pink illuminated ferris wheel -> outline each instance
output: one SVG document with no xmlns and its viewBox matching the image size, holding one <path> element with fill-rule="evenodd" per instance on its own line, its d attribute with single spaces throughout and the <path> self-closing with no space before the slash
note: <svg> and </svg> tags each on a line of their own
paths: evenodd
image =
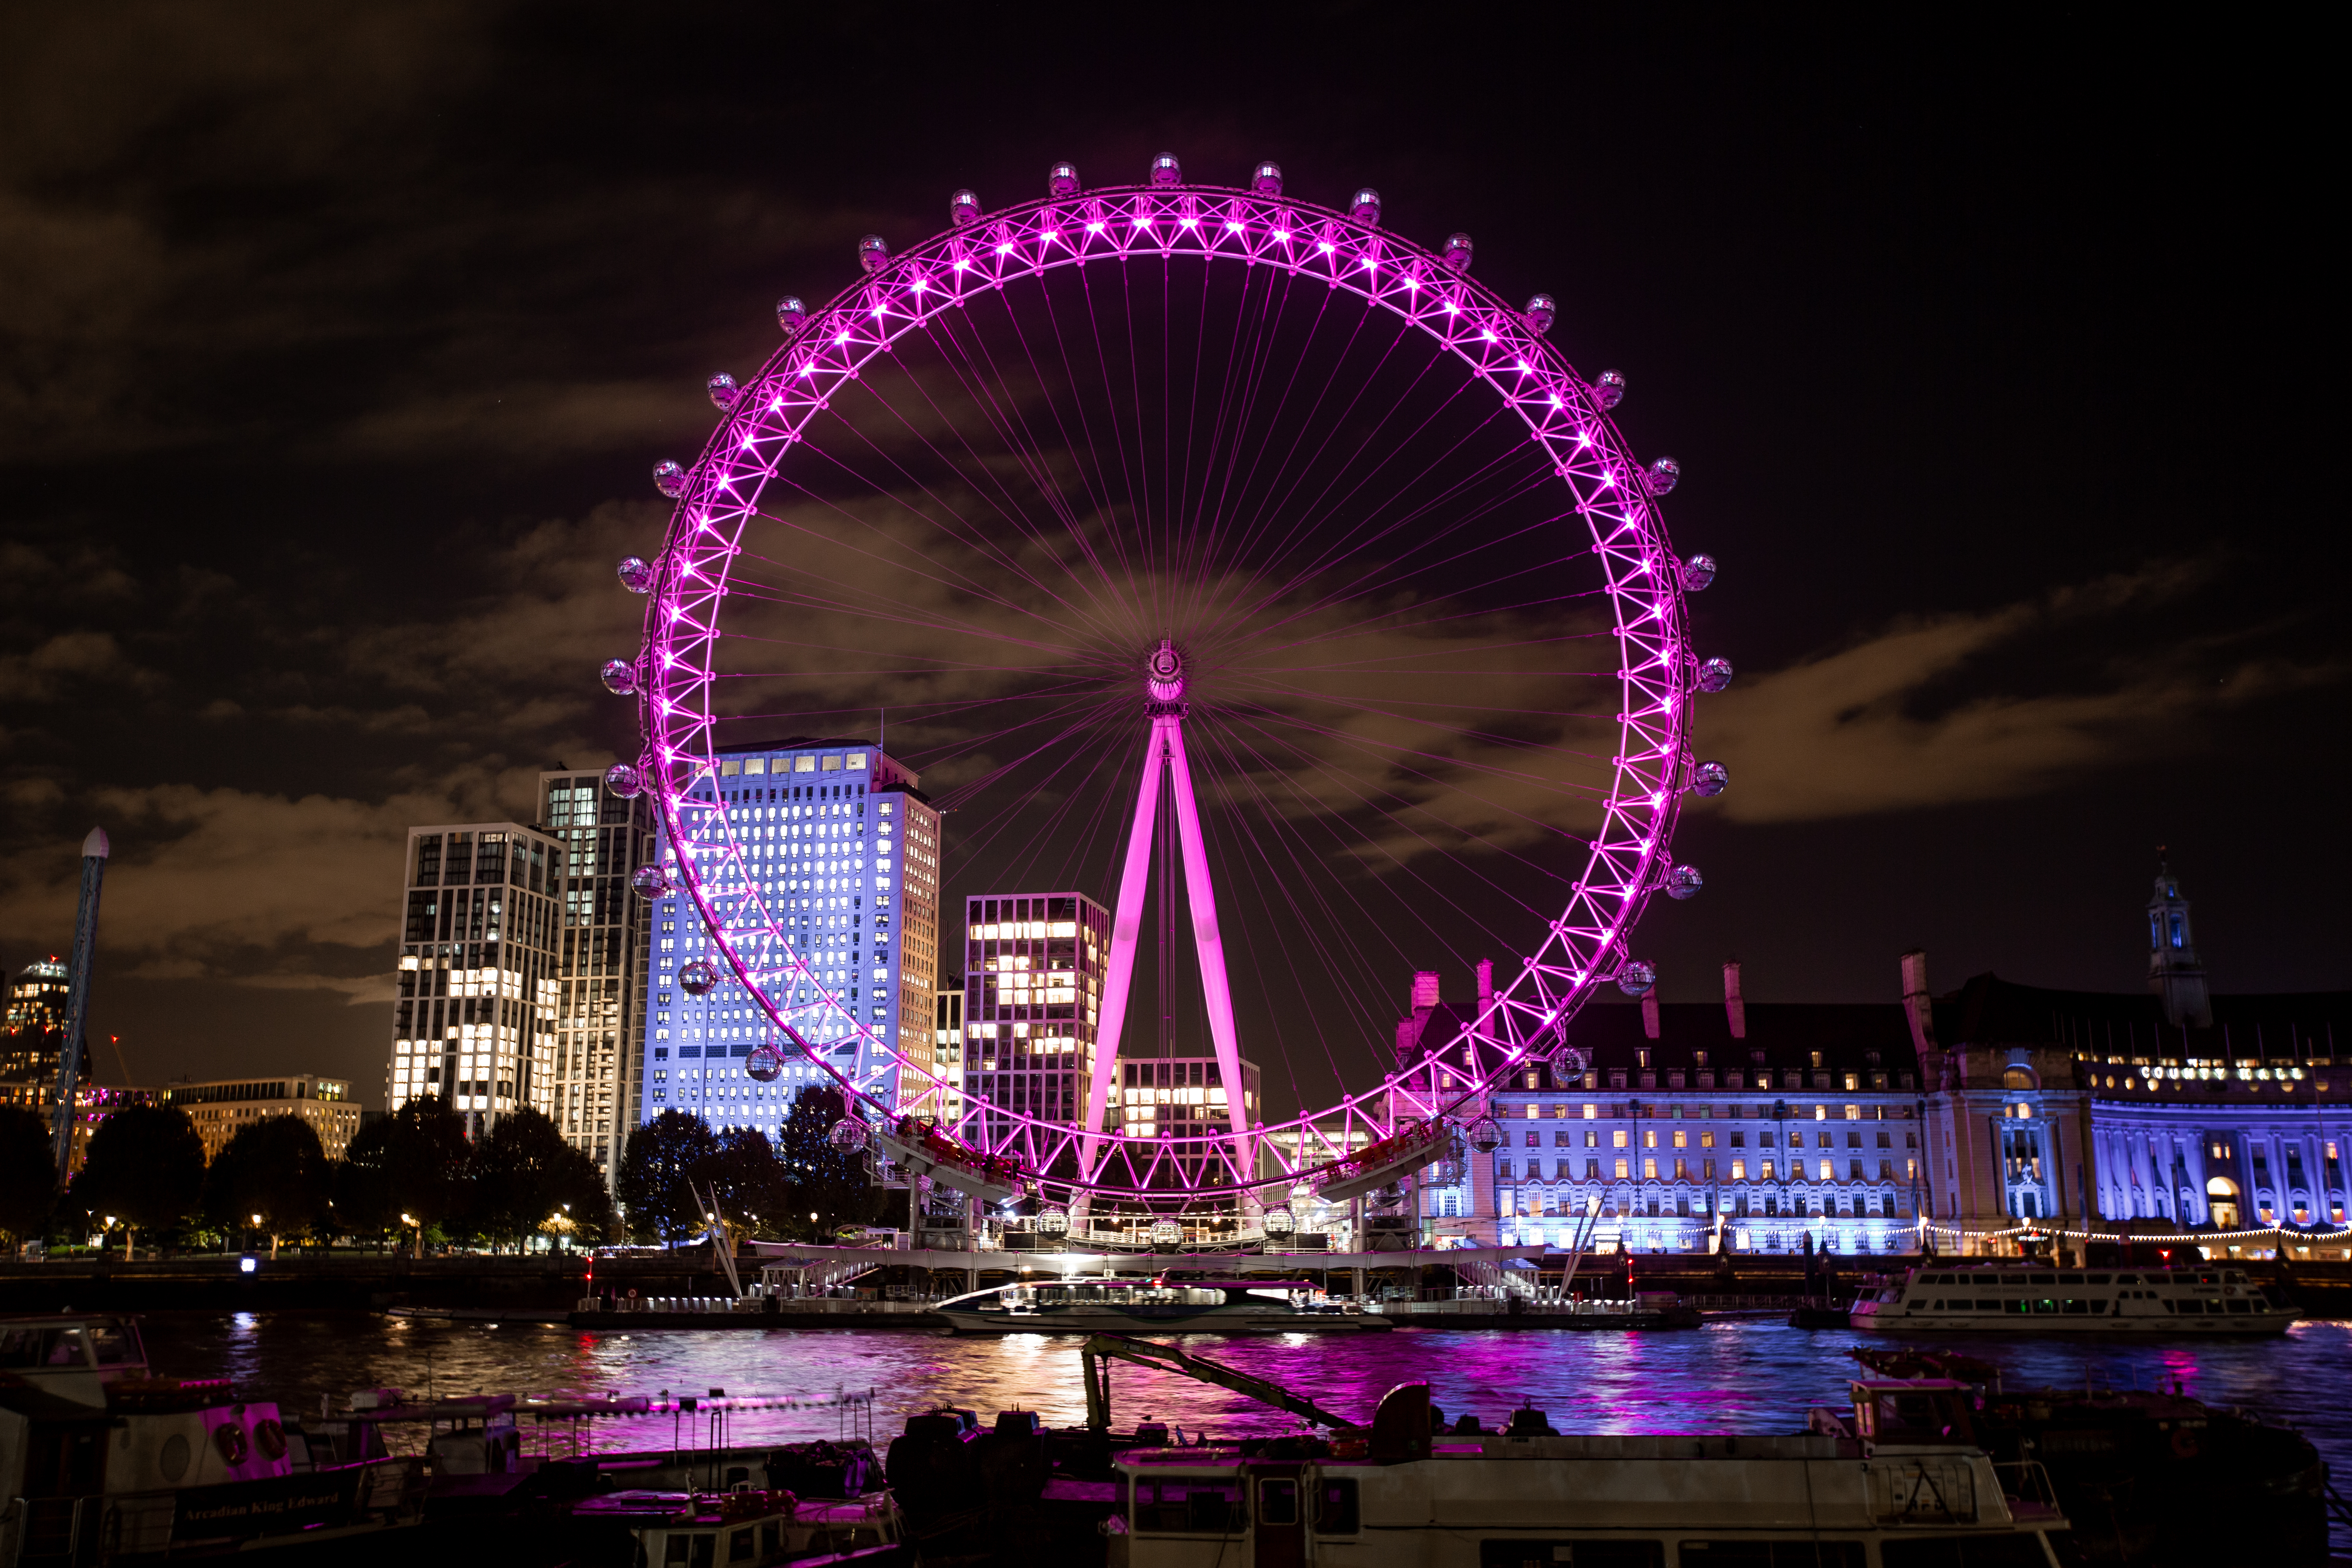
<svg viewBox="0 0 2352 1568">
<path fill-rule="evenodd" d="M 1732 673 L 1690 647 L 1683 596 L 1712 580 L 1712 560 L 1675 554 L 1658 506 L 1678 469 L 1633 456 L 1611 419 L 1623 378 L 1580 375 L 1546 338 L 1560 308 L 1543 294 L 1513 307 L 1471 279 L 1467 236 L 1430 253 L 1382 226 L 1375 192 L 1332 209 L 1287 197 L 1271 163 L 1240 190 L 1191 184 L 1164 155 L 1142 185 L 1091 190 L 1057 164 L 1045 199 L 991 214 L 959 191 L 947 231 L 898 253 L 868 236 L 860 280 L 818 309 L 780 302 L 783 342 L 751 377 L 711 379 L 722 417 L 698 460 L 656 470 L 677 506 L 657 557 L 623 563 L 624 582 L 650 596 L 640 655 L 607 667 L 607 685 L 640 700 L 646 747 L 612 786 L 653 795 L 677 858 L 656 893 L 691 899 L 713 946 L 679 981 L 743 997 L 774 1052 L 841 1087 L 856 1110 L 843 1133 L 971 1194 L 1173 1214 L 1213 1207 L 1276 1226 L 1293 1201 L 1364 1195 L 1495 1137 L 1485 1098 L 1509 1072 L 1574 1051 L 1571 1017 L 1598 984 L 1642 994 L 1655 978 L 1628 945 L 1649 896 L 1695 893 L 1701 879 L 1668 853 L 1681 796 L 1726 783 L 1687 743 L 1691 701 Z M 945 1060 L 921 1018 L 887 1031 L 810 952 L 794 904 L 716 775 L 722 758 L 784 735 L 866 735 L 915 769 L 949 823 L 938 968 L 978 967 L 961 896 L 1081 888 L 1111 906 L 1108 946 L 1053 982 L 1064 1016 L 1086 1020 L 1066 1100 L 993 1093 L 979 1057 L 1016 1044 L 975 1037 Z M 1212 1109 L 1184 1121 L 1125 1110 L 1122 1063 L 1203 1063 Z M 1407 1042 L 1395 1022 L 1410 976 L 1428 970 L 1476 983 Z"/>
</svg>

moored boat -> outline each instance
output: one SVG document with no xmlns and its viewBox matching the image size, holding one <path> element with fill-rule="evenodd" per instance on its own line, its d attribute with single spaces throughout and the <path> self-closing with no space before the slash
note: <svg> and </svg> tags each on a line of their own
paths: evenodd
<svg viewBox="0 0 2352 1568">
<path fill-rule="evenodd" d="M 271 1402 L 241 1399 L 227 1381 L 153 1377 L 134 1320 L 117 1315 L 57 1315 L 0 1319 L 0 1563 L 58 1565 L 307 1547 L 416 1525 L 422 1515 L 423 1482 L 421 1463 L 383 1452 L 342 1454 L 312 1448 Z"/>
<path fill-rule="evenodd" d="M 940 1301 L 934 1310 L 960 1332 L 1318 1332 L 1385 1330 L 1394 1326 L 1389 1318 L 1316 1299 L 1317 1288 L 1305 1280 L 1184 1279 L 1077 1277 L 993 1287 Z"/>
<path fill-rule="evenodd" d="M 1925 1263 L 1864 1289 L 1848 1312 L 1851 1328 L 1872 1331 L 1963 1331 L 1974 1334 L 2072 1332 L 2210 1337 L 2284 1333 L 2296 1317 L 2291 1306 L 2249 1279 L 2242 1269 L 2212 1264 L 2098 1269 L 2060 1268 L 2038 1263 Z"/>
</svg>

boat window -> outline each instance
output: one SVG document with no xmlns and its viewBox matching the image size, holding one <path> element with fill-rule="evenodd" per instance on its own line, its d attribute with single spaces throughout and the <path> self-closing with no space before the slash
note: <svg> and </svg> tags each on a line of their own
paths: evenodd
<svg viewBox="0 0 2352 1568">
<path fill-rule="evenodd" d="M 2027 1276 L 2025 1282 L 2030 1285 L 2054 1285 L 2059 1281 L 2055 1273 L 2034 1273 Z"/>
<path fill-rule="evenodd" d="M 2251 1310 L 2250 1304 L 2244 1299 L 2231 1299 L 2223 1304 L 2227 1312 L 2241 1314 L 2248 1313 Z"/>
<path fill-rule="evenodd" d="M 60 1331 L 36 1327 L 0 1327 L 0 1367 L 35 1367 L 46 1364 L 56 1336 Z"/>
<path fill-rule="evenodd" d="M 2116 1283 L 2123 1285 L 2135 1285 L 2142 1282 L 2139 1275 L 2131 1273 L 2122 1273 L 2116 1277 Z"/>
<path fill-rule="evenodd" d="M 1337 1479 L 1326 1477 L 1318 1485 L 1315 1530 L 1320 1535 L 1354 1535 L 1360 1529 L 1358 1482 L 1353 1479 Z"/>
<path fill-rule="evenodd" d="M 2205 1310 L 2205 1303 L 2193 1298 L 2183 1298 L 2174 1304 L 2178 1312 L 2185 1314 L 2201 1314 Z"/>
<path fill-rule="evenodd" d="M 1231 1478 L 1209 1476 L 1166 1476 L 1137 1479 L 1135 1486 L 1134 1520 L 1138 1531 L 1237 1534 L 1244 1528 L 1246 1519 L 1240 1482 Z"/>
<path fill-rule="evenodd" d="M 664 1559 L 666 1568 L 679 1564 L 686 1568 L 714 1568 L 717 1540 L 716 1531 L 690 1534 L 673 1532 L 667 1535 Z"/>
<path fill-rule="evenodd" d="M 1679 1545 L 1685 1568 L 1863 1568 L 1865 1550 L 1859 1542 L 1780 1542 L 1760 1541 L 1714 1542 L 1685 1540 Z"/>
<path fill-rule="evenodd" d="M 2089 1305 L 2084 1300 L 2077 1298 L 2069 1298 L 2062 1300 L 2062 1309 L 2064 1313 L 2085 1314 L 2089 1311 Z"/>
<path fill-rule="evenodd" d="M 1259 1522 L 1265 1525 L 1292 1525 L 1298 1522 L 1297 1485 L 1294 1478 L 1265 1478 L 1259 1483 Z"/>
<path fill-rule="evenodd" d="M 2085 1283 L 2089 1285 L 2107 1285 L 2113 1282 L 2113 1276 L 2107 1273 L 2091 1273 L 2084 1276 Z"/>
<path fill-rule="evenodd" d="M 89 1326 L 89 1336 L 97 1363 L 100 1365 L 115 1365 L 136 1363 L 142 1359 L 139 1341 L 134 1329 L 112 1320 L 101 1320 Z"/>
<path fill-rule="evenodd" d="M 728 1561 L 731 1563 L 753 1561 L 755 1553 L 755 1537 L 753 1529 L 748 1527 L 733 1531 L 729 1539 Z"/>
<path fill-rule="evenodd" d="M 2003 1302 L 1999 1300 L 1978 1299 L 1976 1302 L 1976 1310 L 1998 1312 L 2002 1310 Z"/>
<path fill-rule="evenodd" d="M 1654 1541 L 1602 1540 L 1489 1540 L 1480 1542 L 1480 1568 L 1664 1568 L 1664 1544 Z"/>
<path fill-rule="evenodd" d="M 2048 1559 L 2039 1532 L 2021 1531 L 2011 1534 L 1888 1540 L 1880 1545 L 1880 1560 L 1885 1568 L 2045 1568 Z"/>
</svg>

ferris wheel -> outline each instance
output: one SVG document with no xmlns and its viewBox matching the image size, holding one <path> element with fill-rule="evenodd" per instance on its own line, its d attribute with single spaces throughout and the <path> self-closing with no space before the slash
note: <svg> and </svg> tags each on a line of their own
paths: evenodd
<svg viewBox="0 0 2352 1568">
<path fill-rule="evenodd" d="M 1174 1215 L 1223 1205 L 1278 1226 L 1292 1201 L 1356 1197 L 1498 1138 L 1486 1096 L 1538 1060 L 1581 1072 L 1569 1023 L 1600 985 L 1643 995 L 1656 981 L 1630 943 L 1651 896 L 1690 897 L 1704 879 L 1669 853 L 1682 795 L 1719 794 L 1727 772 L 1689 748 L 1693 697 L 1727 684 L 1732 667 L 1693 650 L 1684 602 L 1716 575 L 1711 557 L 1675 553 L 1658 504 L 1679 477 L 1673 458 L 1638 459 L 1612 420 L 1625 378 L 1580 374 L 1546 338 L 1561 307 L 1542 293 L 1515 307 L 1473 279 L 1467 235 L 1428 251 L 1383 226 L 1374 190 L 1331 208 L 1288 197 L 1271 162 L 1237 189 L 1192 184 L 1164 153 L 1141 184 L 1091 189 L 1057 163 L 1044 198 L 992 213 L 958 190 L 945 231 L 899 252 L 874 235 L 858 246 L 863 279 L 818 308 L 780 300 L 781 342 L 753 376 L 709 379 L 720 419 L 698 458 L 655 470 L 675 509 L 658 554 L 621 563 L 624 584 L 649 597 L 640 653 L 605 666 L 605 685 L 639 701 L 645 750 L 607 776 L 615 792 L 652 795 L 676 861 L 641 873 L 640 891 L 691 899 L 714 948 L 677 972 L 688 994 L 730 984 L 754 1004 L 765 1045 L 840 1088 L 853 1111 L 837 1132 L 969 1194 L 1034 1199 L 1057 1218 L 1095 1203 Z M 747 832 L 710 786 L 720 752 L 782 727 L 866 725 L 877 710 L 961 816 L 947 856 L 987 866 L 988 887 L 1118 888 L 1084 1104 L 1002 1103 L 844 1005 L 840 972 L 818 970 L 758 880 Z M 1190 971 L 1199 1057 L 1213 1060 L 1221 1107 L 1177 1131 L 1119 1119 L 1118 1061 L 1150 1050 L 1135 991 L 1155 865 L 1163 919 L 1157 978 Z M 1394 978 L 1431 958 L 1485 959 L 1476 994 L 1403 1050 L 1392 1046 Z M 1280 1111 L 1242 1092 L 1244 1057 L 1288 1085 Z M 1165 912 L 1181 877 L 1190 937 L 1171 955 Z M 962 952 L 961 910 L 942 912 L 940 948 Z"/>
</svg>

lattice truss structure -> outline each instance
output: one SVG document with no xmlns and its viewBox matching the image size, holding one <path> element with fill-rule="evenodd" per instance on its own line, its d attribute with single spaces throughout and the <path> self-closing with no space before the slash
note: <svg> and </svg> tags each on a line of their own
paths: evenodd
<svg viewBox="0 0 2352 1568">
<path fill-rule="evenodd" d="M 863 280 L 814 311 L 789 299 L 778 308 L 786 342 L 742 385 L 713 378 L 725 415 L 697 462 L 656 471 L 677 503 L 661 552 L 631 585 L 650 593 L 642 651 L 615 687 L 638 696 L 646 744 L 639 762 L 612 770 L 614 789 L 651 792 L 678 858 L 677 877 L 715 937 L 719 971 L 755 998 L 780 1050 L 800 1053 L 833 1079 L 888 1149 L 970 1191 L 1084 1207 L 1089 1200 L 1166 1213 L 1362 1193 L 1459 1151 L 1457 1131 L 1482 1118 L 1487 1092 L 1516 1068 L 1568 1050 L 1567 1024 L 1595 986 L 1615 979 L 1636 994 L 1648 982 L 1627 941 L 1653 892 L 1696 887 L 1695 871 L 1673 866 L 1668 845 L 1684 793 L 1721 788 L 1720 765 L 1695 762 L 1685 743 L 1693 694 L 1728 678 L 1690 649 L 1683 595 L 1713 576 L 1712 561 L 1675 555 L 1656 499 L 1674 484 L 1673 461 L 1640 464 L 1609 416 L 1620 382 L 1582 377 L 1545 338 L 1555 307 L 1546 296 L 1516 309 L 1468 277 L 1466 237 L 1434 255 L 1381 227 L 1372 192 L 1345 213 L 1280 195 L 1278 173 L 1237 190 L 1178 184 L 1166 159 L 1150 184 L 1080 192 L 1064 168 L 1049 198 L 987 215 L 959 192 L 950 229 L 896 256 L 869 237 Z M 730 614 L 741 595 L 773 602 L 774 584 L 742 574 L 746 528 L 765 513 L 762 497 L 805 453 L 810 428 L 835 398 L 883 370 L 908 339 L 959 331 L 956 319 L 987 297 L 1076 268 L 1097 279 L 1116 269 L 1192 258 L 1214 268 L 1271 269 L 1387 313 L 1423 336 L 1538 451 L 1559 524 L 1585 537 L 1618 654 L 1611 758 L 1580 877 L 1460 1031 L 1334 1103 L 1273 1123 L 1239 1115 L 1195 1138 L 1128 1138 L 1104 1122 L 1110 1051 L 1097 1060 L 1085 1116 L 1047 1117 L 933 1081 L 931 1063 L 877 1037 L 841 1001 L 794 1007 L 779 998 L 825 993 L 808 959 L 779 934 L 782 917 L 751 875 L 735 821 L 713 802 L 710 776 L 729 710 Z M 1131 687 L 1137 737 L 1156 746 L 1169 721 L 1147 714 L 1146 647 L 1136 647 Z M 894 1106 L 960 1106 L 948 1122 L 911 1125 Z M 838 1071 L 843 1060 L 887 1061 L 897 1101 L 886 1106 L 884 1075 Z M 821 1017 L 844 1018 L 867 1049 L 840 1053 L 849 1036 L 812 1034 Z M 1220 1066 L 1231 1072 L 1229 1023 L 1218 1040 Z"/>
</svg>

